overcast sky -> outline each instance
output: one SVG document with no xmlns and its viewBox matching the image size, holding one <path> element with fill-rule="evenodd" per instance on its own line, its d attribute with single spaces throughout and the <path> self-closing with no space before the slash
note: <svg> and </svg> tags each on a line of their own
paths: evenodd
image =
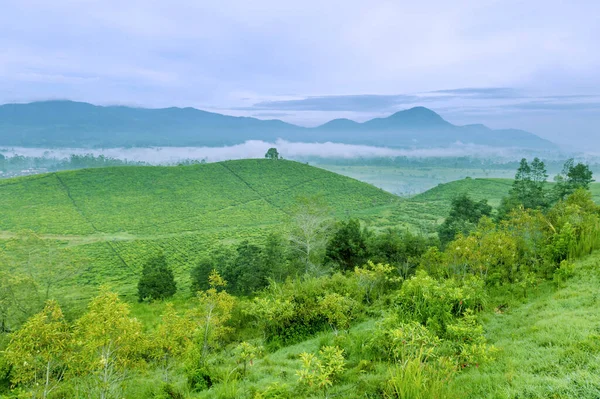
<svg viewBox="0 0 600 399">
<path fill-rule="evenodd" d="M 122 104 L 148 107 L 189 106 L 229 114 L 281 119 L 303 125 L 315 125 L 340 116 L 362 121 L 420 104 L 432 108 L 454 124 L 484 123 L 492 127 L 523 128 L 560 143 L 589 148 L 588 140 L 600 149 L 600 45 L 600 0 L 505 0 L 437 1 L 323 0 L 222 0 L 210 2 L 202 0 L 121 1 L 105 0 L 1 0 L 0 5 L 0 103 L 60 98 L 86 101 L 98 104 Z"/>
</svg>

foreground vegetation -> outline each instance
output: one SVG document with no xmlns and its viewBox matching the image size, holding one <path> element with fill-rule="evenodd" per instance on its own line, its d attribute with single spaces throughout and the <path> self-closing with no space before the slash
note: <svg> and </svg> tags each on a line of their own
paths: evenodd
<svg viewBox="0 0 600 399">
<path fill-rule="evenodd" d="M 2 275 L 0 294 L 3 347 L 0 377 L 7 397 L 124 397 L 175 398 L 182 397 L 256 398 L 329 397 L 443 398 L 462 397 L 598 398 L 598 385 L 593 378 L 599 358 L 595 286 L 599 278 L 596 258 L 583 259 L 600 246 L 600 209 L 593 201 L 589 188 L 591 177 L 585 168 L 571 164 L 554 187 L 539 179 L 545 166 L 535 159 L 532 168 L 525 160 L 496 212 L 485 201 L 464 196 L 452 197 L 445 222 L 439 228 L 439 238 L 393 229 L 367 228 L 355 218 L 335 222 L 322 202 L 312 199 L 281 208 L 290 217 L 290 228 L 285 237 L 271 232 L 263 242 L 244 241 L 210 250 L 192 267 L 189 282 L 178 278 L 164 253 L 146 258 L 138 278 L 138 303 L 128 302 L 105 286 L 83 310 L 64 314 L 52 291 L 67 275 L 80 277 L 77 267 L 66 261 L 56 262 L 41 273 L 36 269 L 45 258 L 60 259 L 40 238 L 30 234 L 6 245 L 4 263 L 13 269 Z M 44 310 L 22 307 L 35 299 L 46 299 Z M 551 331 L 549 321 L 569 321 L 559 331 Z M 537 352 L 551 367 L 530 356 Z M 254 188 L 269 181 L 257 180 L 249 183 Z M 514 341 L 523 330 L 527 336 Z"/>
</svg>

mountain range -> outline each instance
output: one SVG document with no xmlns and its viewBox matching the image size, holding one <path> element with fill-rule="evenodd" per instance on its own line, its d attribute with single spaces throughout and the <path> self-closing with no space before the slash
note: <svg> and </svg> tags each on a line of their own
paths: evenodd
<svg viewBox="0 0 600 399">
<path fill-rule="evenodd" d="M 278 120 L 265 120 L 249 117 L 236 117 L 189 108 L 174 108 L 151 109 L 120 106 L 99 106 L 87 103 L 61 100 L 35 102 L 24 104 L 6 104 L 0 106 L 0 146 L 47 147 L 85 147 L 184 146 L 219 146 L 239 144 L 249 140 L 273 141 L 279 139 L 297 142 L 331 142 L 404 148 L 444 147 L 458 142 L 499 147 L 513 147 L 535 149 L 556 149 L 553 143 L 526 131 L 514 129 L 494 130 L 480 124 L 459 126 L 451 124 L 433 111 L 424 107 L 416 107 L 395 113 L 385 118 L 376 118 L 360 123 L 347 119 L 336 119 L 314 128 L 301 127 Z"/>
</svg>

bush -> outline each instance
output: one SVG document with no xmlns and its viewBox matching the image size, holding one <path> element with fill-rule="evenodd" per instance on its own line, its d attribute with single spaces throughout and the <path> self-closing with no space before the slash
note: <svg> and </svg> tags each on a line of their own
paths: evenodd
<svg viewBox="0 0 600 399">
<path fill-rule="evenodd" d="M 160 300 L 172 297 L 177 290 L 172 269 L 167 264 L 163 254 L 152 258 L 144 265 L 141 277 L 138 284 L 138 297 L 140 302 L 146 300 Z"/>
<path fill-rule="evenodd" d="M 157 389 L 153 392 L 152 397 L 154 399 L 184 399 L 185 395 L 178 390 L 172 385 L 167 383 L 164 383 Z"/>
<path fill-rule="evenodd" d="M 438 281 L 429 276 L 423 271 L 419 271 L 415 276 L 405 282 L 396 298 L 397 308 L 397 314 L 400 320 L 408 322 L 415 321 L 427 327 L 438 336 L 444 337 L 447 325 L 453 322 L 454 318 L 463 316 L 468 309 L 475 311 L 483 308 L 486 300 L 483 281 L 476 277 L 470 276 L 462 282 L 453 279 Z"/>
</svg>

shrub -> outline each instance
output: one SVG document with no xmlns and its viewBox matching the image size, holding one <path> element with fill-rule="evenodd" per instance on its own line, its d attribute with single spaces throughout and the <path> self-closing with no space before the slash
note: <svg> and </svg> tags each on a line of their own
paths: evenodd
<svg viewBox="0 0 600 399">
<path fill-rule="evenodd" d="M 337 347 L 331 346 L 325 346 L 319 352 L 319 358 L 313 354 L 303 353 L 300 355 L 302 362 L 302 368 L 297 373 L 299 377 L 299 382 L 304 385 L 310 388 L 325 389 L 332 386 L 337 377 L 344 371 L 345 365 L 345 361 L 343 355 L 343 350 Z"/>
<path fill-rule="evenodd" d="M 414 321 L 406 323 L 400 322 L 396 316 L 390 316 L 379 322 L 367 346 L 369 350 L 377 359 L 394 362 L 404 362 L 411 359 L 418 359 L 425 361 L 434 356 L 441 342 L 441 340 L 424 326 Z"/>
<path fill-rule="evenodd" d="M 419 271 L 416 275 L 404 283 L 396 299 L 398 316 L 401 321 L 415 321 L 427 327 L 438 336 L 443 337 L 446 331 L 446 327 L 456 317 L 462 316 L 468 309 L 479 310 L 483 308 L 486 297 L 482 280 L 472 276 L 461 282 L 453 279 L 441 281 L 437 281 L 423 271 Z"/>
<path fill-rule="evenodd" d="M 423 363 L 419 358 L 414 358 L 392 367 L 388 370 L 388 376 L 382 387 L 383 397 L 391 399 L 419 399 L 442 398 L 453 398 L 448 383 L 455 373 L 452 363 L 445 359 L 439 359 L 438 361 L 430 363 Z"/>
</svg>

